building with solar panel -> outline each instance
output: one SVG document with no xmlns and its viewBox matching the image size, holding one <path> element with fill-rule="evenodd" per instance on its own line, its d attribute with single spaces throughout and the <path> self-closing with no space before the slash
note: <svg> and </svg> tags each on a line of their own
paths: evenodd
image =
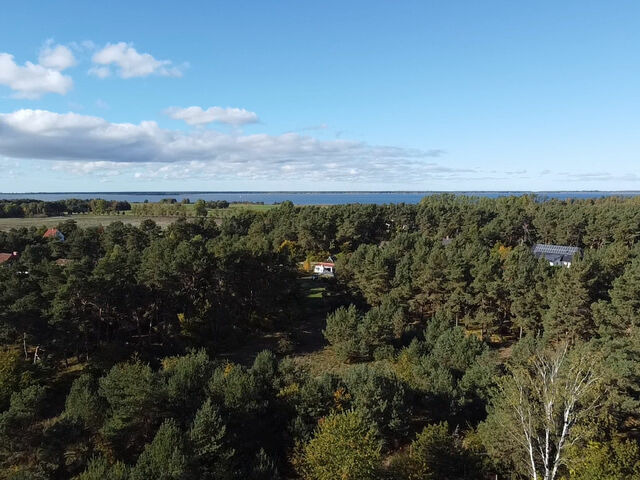
<svg viewBox="0 0 640 480">
<path fill-rule="evenodd" d="M 574 256 L 581 253 L 581 249 L 577 247 L 557 245 L 547 244 L 535 244 L 532 248 L 532 253 L 537 259 L 542 258 L 549 262 L 550 266 L 561 266 L 569 268 L 571 265 Z"/>
</svg>

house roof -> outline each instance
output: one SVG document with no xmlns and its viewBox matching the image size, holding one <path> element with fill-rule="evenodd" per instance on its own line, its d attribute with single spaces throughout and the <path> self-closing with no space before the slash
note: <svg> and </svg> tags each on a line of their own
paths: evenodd
<svg viewBox="0 0 640 480">
<path fill-rule="evenodd" d="M 61 233 L 58 229 L 54 228 L 50 228 L 44 233 L 43 237 L 46 238 L 51 238 L 57 236 Z"/>
<path fill-rule="evenodd" d="M 58 266 L 66 266 L 74 262 L 72 261 L 74 260 L 65 258 L 62 258 L 55 260 L 55 262 Z"/>
<path fill-rule="evenodd" d="M 316 262 L 312 264 L 315 266 L 317 265 L 322 266 L 330 266 L 332 267 L 336 264 L 329 262 Z"/>
<path fill-rule="evenodd" d="M 18 257 L 17 251 L 12 253 L 0 253 L 0 264 L 8 261 Z"/>
<path fill-rule="evenodd" d="M 581 253 L 582 250 L 578 247 L 560 245 L 546 244 L 535 244 L 532 248 L 532 253 L 538 258 L 544 258 L 551 262 L 571 261 L 574 255 Z"/>
</svg>

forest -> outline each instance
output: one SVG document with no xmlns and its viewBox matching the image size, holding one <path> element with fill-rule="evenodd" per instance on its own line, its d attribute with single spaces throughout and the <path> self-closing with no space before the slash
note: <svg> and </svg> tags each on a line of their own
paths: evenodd
<svg viewBox="0 0 640 480">
<path fill-rule="evenodd" d="M 128 201 L 109 201 L 102 199 L 71 199 L 52 201 L 45 201 L 25 198 L 12 200 L 0 199 L 0 218 L 45 217 L 86 213 L 105 214 L 109 213 L 116 214 L 132 209 Z"/>
<path fill-rule="evenodd" d="M 419 204 L 296 206 L 289 201 L 264 211 L 238 208 L 221 218 L 180 216 L 164 230 L 148 219 L 137 227 L 118 221 L 103 227 L 80 228 L 71 218 L 57 226 L 66 239 L 43 238 L 44 228 L 22 228 L 0 233 L 0 251 L 20 254 L 0 265 L 0 479 L 142 480 L 157 479 L 453 480 L 458 479 L 613 480 L 640 479 L 640 197 L 559 201 L 528 195 L 493 199 L 444 194 L 425 197 Z M 535 243 L 580 247 L 569 268 L 553 266 L 531 253 Z M 335 277 L 312 278 L 309 265 L 335 258 Z"/>
</svg>

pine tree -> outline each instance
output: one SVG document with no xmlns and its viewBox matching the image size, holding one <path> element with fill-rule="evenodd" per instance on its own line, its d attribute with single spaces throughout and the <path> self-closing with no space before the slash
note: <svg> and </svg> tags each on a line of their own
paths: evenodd
<svg viewBox="0 0 640 480">
<path fill-rule="evenodd" d="M 188 434 L 195 469 L 200 479 L 217 479 L 232 478 L 232 469 L 231 460 L 234 455 L 234 450 L 228 446 L 226 438 L 227 434 L 227 429 L 218 409 L 214 405 L 208 398 L 196 414 Z"/>
<path fill-rule="evenodd" d="M 158 430 L 152 442 L 145 447 L 131 473 L 130 480 L 146 480 L 150 479 L 163 480 L 180 480 L 184 478 L 187 473 L 187 459 L 185 455 L 182 435 L 175 421 L 169 419 L 164 422 Z"/>
<path fill-rule="evenodd" d="M 618 325 L 622 328 L 634 327 L 640 324 L 640 257 L 638 257 L 626 268 L 622 276 L 618 277 L 613 283 L 613 287 L 610 292 L 612 306 L 616 314 L 618 321 Z"/>
<path fill-rule="evenodd" d="M 595 329 L 591 308 L 592 301 L 589 290 L 592 278 L 586 264 L 579 261 L 573 263 L 571 268 L 560 268 L 549 292 L 549 307 L 544 316 L 544 325 L 545 335 L 554 338 L 561 336 L 566 336 L 570 338 L 587 338 Z"/>
</svg>

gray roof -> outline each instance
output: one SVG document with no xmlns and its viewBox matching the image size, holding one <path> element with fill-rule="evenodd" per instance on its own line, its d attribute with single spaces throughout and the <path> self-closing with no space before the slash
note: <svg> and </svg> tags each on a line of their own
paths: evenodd
<svg viewBox="0 0 640 480">
<path fill-rule="evenodd" d="M 581 253 L 581 249 L 578 247 L 547 244 L 535 244 L 532 248 L 533 255 L 537 258 L 544 258 L 550 262 L 571 262 L 574 255 Z"/>
</svg>

